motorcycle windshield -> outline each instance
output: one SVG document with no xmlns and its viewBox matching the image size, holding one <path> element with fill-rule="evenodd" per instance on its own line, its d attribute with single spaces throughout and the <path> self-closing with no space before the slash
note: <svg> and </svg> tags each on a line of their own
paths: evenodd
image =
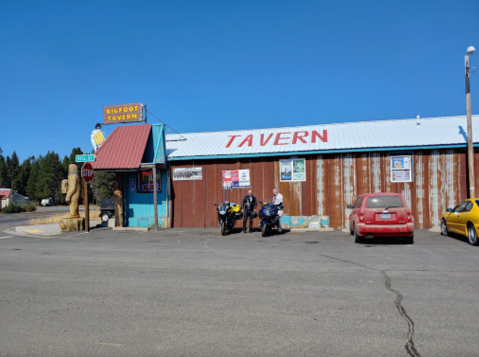
<svg viewBox="0 0 479 357">
<path fill-rule="evenodd" d="M 262 210 L 265 215 L 274 215 L 278 213 L 277 207 L 271 203 L 270 203 L 263 205 Z"/>
</svg>

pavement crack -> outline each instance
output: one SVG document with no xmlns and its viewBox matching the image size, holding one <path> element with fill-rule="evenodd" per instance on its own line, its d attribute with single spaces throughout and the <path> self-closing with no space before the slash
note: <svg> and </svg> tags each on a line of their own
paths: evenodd
<svg viewBox="0 0 479 357">
<path fill-rule="evenodd" d="M 396 298 L 394 303 L 399 313 L 406 321 L 408 325 L 408 331 L 406 343 L 405 348 L 408 354 L 413 357 L 421 357 L 419 353 L 416 349 L 413 339 L 415 327 L 414 322 L 411 318 L 407 313 L 403 305 L 402 306 L 403 295 L 398 291 L 392 288 L 391 279 L 384 270 L 380 270 L 385 279 L 385 285 L 387 289 L 395 294 Z"/>
<path fill-rule="evenodd" d="M 413 338 L 414 334 L 415 327 L 414 322 L 411 318 L 407 313 L 406 310 L 402 304 L 402 301 L 404 297 L 400 292 L 392 288 L 391 282 L 391 278 L 387 274 L 385 270 L 379 270 L 362 264 L 347 260 L 327 255 L 322 254 L 321 256 L 327 257 L 327 258 L 351 264 L 370 270 L 379 271 L 384 276 L 385 280 L 385 287 L 396 295 L 396 298 L 394 303 L 399 313 L 408 324 L 408 332 L 406 341 L 405 348 L 408 354 L 412 357 L 422 357 L 416 349 Z"/>
</svg>

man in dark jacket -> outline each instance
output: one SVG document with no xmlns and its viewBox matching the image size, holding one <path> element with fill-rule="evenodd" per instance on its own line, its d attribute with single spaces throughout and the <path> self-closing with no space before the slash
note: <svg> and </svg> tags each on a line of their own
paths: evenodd
<svg viewBox="0 0 479 357">
<path fill-rule="evenodd" d="M 255 214 L 255 210 L 257 205 L 257 201 L 256 199 L 252 194 L 252 190 L 248 190 L 248 195 L 244 197 L 242 204 L 243 209 L 244 213 L 243 228 L 243 233 L 246 233 L 246 224 L 249 217 L 249 233 L 253 232 L 252 231 L 253 219 Z"/>
</svg>

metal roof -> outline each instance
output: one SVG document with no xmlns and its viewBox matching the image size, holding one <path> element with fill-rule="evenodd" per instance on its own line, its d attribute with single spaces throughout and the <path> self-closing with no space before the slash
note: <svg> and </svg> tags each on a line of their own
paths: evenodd
<svg viewBox="0 0 479 357">
<path fill-rule="evenodd" d="M 5 188 L 1 188 L 0 191 L 0 196 L 4 196 L 4 198 L 8 198 L 10 195 L 12 191 L 11 189 Z"/>
<path fill-rule="evenodd" d="M 370 121 L 265 129 L 178 134 L 170 134 L 166 136 L 167 151 L 169 160 L 177 160 L 234 157 L 281 155 L 306 153 L 370 151 L 372 149 L 416 149 L 424 147 L 464 147 L 467 142 L 467 121 L 466 116 L 449 117 Z M 479 143 L 479 114 L 473 117 L 473 138 Z"/>
<path fill-rule="evenodd" d="M 96 160 L 92 165 L 95 170 L 100 170 L 111 169 L 115 170 L 130 169 L 136 169 L 140 167 L 142 159 L 151 129 L 151 124 L 145 124 L 141 125 L 131 125 L 116 127 L 96 152 Z"/>
</svg>

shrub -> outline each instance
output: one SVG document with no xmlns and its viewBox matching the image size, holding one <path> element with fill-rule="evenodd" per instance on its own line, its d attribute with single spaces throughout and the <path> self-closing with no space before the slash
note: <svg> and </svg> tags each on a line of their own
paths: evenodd
<svg viewBox="0 0 479 357">
<path fill-rule="evenodd" d="M 23 208 L 25 212 L 31 212 L 36 211 L 37 208 L 35 204 L 31 203 L 24 205 Z"/>
<path fill-rule="evenodd" d="M 23 207 L 19 205 L 13 204 L 15 203 L 10 203 L 10 204 L 3 208 L 2 211 L 4 213 L 20 213 L 25 211 Z"/>
</svg>

